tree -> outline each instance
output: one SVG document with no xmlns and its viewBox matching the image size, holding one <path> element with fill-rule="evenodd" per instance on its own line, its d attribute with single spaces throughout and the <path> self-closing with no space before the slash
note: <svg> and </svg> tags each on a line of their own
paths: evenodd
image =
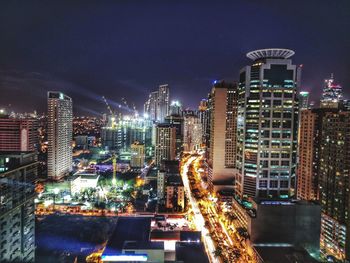
<svg viewBox="0 0 350 263">
<path fill-rule="evenodd" d="M 237 230 L 238 234 L 244 239 L 250 238 L 249 237 L 249 235 L 247 229 L 243 227 L 238 227 Z"/>
<path fill-rule="evenodd" d="M 215 257 L 221 257 L 222 256 L 222 252 L 223 252 L 221 247 L 217 247 L 215 251 L 213 252 Z"/>
</svg>

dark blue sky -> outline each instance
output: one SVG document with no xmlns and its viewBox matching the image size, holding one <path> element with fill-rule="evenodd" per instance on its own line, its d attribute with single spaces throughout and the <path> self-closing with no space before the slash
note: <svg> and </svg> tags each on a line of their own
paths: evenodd
<svg viewBox="0 0 350 263">
<path fill-rule="evenodd" d="M 201 98 L 207 97 L 213 79 L 236 80 L 241 67 L 250 62 L 245 56 L 246 52 L 256 49 L 270 47 L 285 47 L 295 50 L 294 63 L 304 65 L 303 78 L 303 89 L 311 91 L 313 99 L 318 99 L 324 78 L 334 71 L 336 80 L 344 87 L 346 97 L 350 97 L 350 2 L 346 0 L 280 0 L 180 1 L 131 1 L 27 1 L 1 0 L 0 8 L 0 106 L 11 104 L 11 109 L 21 111 L 46 110 L 46 90 L 62 90 L 73 98 L 76 112 L 82 114 L 107 111 L 101 99 L 102 95 L 117 102 L 123 97 L 137 105 L 140 109 L 149 92 L 162 83 L 169 83 L 171 88 L 171 97 L 181 100 L 185 106 L 195 107 Z"/>
</svg>

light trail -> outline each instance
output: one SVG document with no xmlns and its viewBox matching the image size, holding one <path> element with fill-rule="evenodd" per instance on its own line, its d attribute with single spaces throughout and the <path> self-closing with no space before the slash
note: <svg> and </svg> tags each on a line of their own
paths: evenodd
<svg viewBox="0 0 350 263">
<path fill-rule="evenodd" d="M 196 201 L 192 196 L 189 182 L 187 174 L 189 170 L 189 165 L 195 160 L 200 157 L 191 157 L 183 164 L 182 171 L 182 177 L 185 190 L 185 192 L 191 204 L 192 208 L 194 212 L 194 217 L 197 230 L 201 230 L 203 240 L 208 254 L 210 262 L 215 263 L 220 263 L 220 261 L 214 254 L 215 249 L 215 245 L 211 237 L 210 236 L 209 231 L 204 227 L 205 223 L 205 221 Z"/>
</svg>

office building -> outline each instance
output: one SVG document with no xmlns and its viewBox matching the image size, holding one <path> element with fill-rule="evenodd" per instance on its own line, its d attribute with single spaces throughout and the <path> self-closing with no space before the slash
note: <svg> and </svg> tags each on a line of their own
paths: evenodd
<svg viewBox="0 0 350 263">
<path fill-rule="evenodd" d="M 168 161 L 170 160 L 163 160 L 157 172 L 157 191 L 158 203 L 161 204 L 165 203 L 166 184 L 167 180 L 168 177 L 173 175 L 180 176 L 179 173 L 179 165 L 180 165 L 178 160 Z"/>
<path fill-rule="evenodd" d="M 142 168 L 144 167 L 145 159 L 145 145 L 137 141 L 136 141 L 132 144 L 131 145 L 131 153 L 130 166 L 133 168 Z"/>
<path fill-rule="evenodd" d="M 5 115 L 0 118 L 0 151 L 36 151 L 38 148 L 39 138 L 38 125 L 38 120 L 31 118 L 19 119 L 21 118 L 11 118 Z"/>
<path fill-rule="evenodd" d="M 322 208 L 322 219 L 321 242 L 322 253 L 326 256 L 331 255 L 341 260 L 350 260 L 350 220 L 349 216 L 350 212 L 350 128 L 350 111 L 339 111 L 335 113 L 327 112 L 322 119 L 322 137 L 320 141 L 319 173 L 320 200 Z"/>
<path fill-rule="evenodd" d="M 200 102 L 198 109 L 198 116 L 199 116 L 202 127 L 202 140 L 203 144 L 207 146 L 209 145 L 210 125 L 210 115 L 208 99 L 202 99 Z"/>
<path fill-rule="evenodd" d="M 174 126 L 167 124 L 159 124 L 156 126 L 155 137 L 155 163 L 158 167 L 161 164 L 162 160 L 174 160 L 176 156 L 176 129 Z"/>
<path fill-rule="evenodd" d="M 238 94 L 237 143 L 237 153 L 235 175 L 235 187 L 236 195 L 243 199 L 251 197 L 286 198 L 294 195 L 295 185 L 298 108 L 297 101 L 297 90 L 300 68 L 293 64 L 290 58 L 295 52 L 287 49 L 264 49 L 250 52 L 246 56 L 252 60 L 252 64 L 245 67 L 240 71 Z"/>
<path fill-rule="evenodd" d="M 185 207 L 185 196 L 183 183 L 180 175 L 178 173 L 177 175 L 173 175 L 167 176 L 165 186 L 165 205 L 167 209 L 171 209 L 175 211 L 182 211 Z"/>
<path fill-rule="evenodd" d="M 184 117 L 184 129 L 183 146 L 183 150 L 186 151 L 193 151 L 197 150 L 201 148 L 202 140 L 202 125 L 199 118 L 197 116 L 193 115 L 188 115 Z"/>
<path fill-rule="evenodd" d="M 72 108 L 72 99 L 66 95 L 60 92 L 54 92 L 50 91 L 48 94 L 48 177 L 55 180 L 58 180 L 69 174 L 72 169 L 72 136 L 73 132 L 72 127 L 72 119 L 73 115 Z"/>
<path fill-rule="evenodd" d="M 38 165 L 36 153 L 30 152 L 0 152 L 0 262 L 35 262 L 35 207 L 34 203 L 35 191 L 35 181 L 38 174 Z M 14 181 L 18 183 L 13 184 Z"/>
<path fill-rule="evenodd" d="M 305 91 L 300 91 L 299 94 L 299 107 L 300 111 L 302 109 L 308 109 L 310 107 L 309 102 L 309 92 Z"/>
<path fill-rule="evenodd" d="M 184 129 L 184 117 L 180 115 L 170 115 L 166 117 L 164 123 L 171 125 L 176 128 L 176 156 L 179 156 L 180 154 L 183 150 Z"/>
<path fill-rule="evenodd" d="M 320 107 L 323 108 L 338 108 L 340 103 L 343 99 L 342 87 L 338 84 L 335 83 L 334 78 L 332 73 L 330 78 L 324 80 L 324 84 L 321 101 L 320 102 Z"/>
<path fill-rule="evenodd" d="M 170 101 L 169 94 L 169 88 L 168 84 L 163 84 L 165 85 L 160 85 L 158 91 L 157 113 L 157 121 L 160 123 L 164 122 L 165 118 L 165 117 L 169 115 L 169 105 Z"/>
<path fill-rule="evenodd" d="M 235 131 L 237 111 L 236 110 L 236 103 L 237 88 L 235 84 L 229 84 L 222 81 L 220 82 L 215 82 L 211 92 L 210 113 L 210 146 L 208 150 L 209 154 L 208 163 L 209 168 L 208 177 L 209 186 L 210 190 L 220 190 L 223 188 L 233 188 L 233 170 L 232 170 L 235 157 Z"/>
</svg>

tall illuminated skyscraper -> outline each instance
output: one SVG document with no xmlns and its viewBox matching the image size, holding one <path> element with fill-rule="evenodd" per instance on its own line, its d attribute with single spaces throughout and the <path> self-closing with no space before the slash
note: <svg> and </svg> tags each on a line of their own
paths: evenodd
<svg viewBox="0 0 350 263">
<path fill-rule="evenodd" d="M 308 109 L 309 107 L 309 92 L 305 91 L 300 91 L 299 94 L 299 109 Z"/>
<path fill-rule="evenodd" d="M 339 104 L 343 99 L 342 87 L 334 82 L 334 77 L 332 73 L 330 79 L 326 79 L 324 80 L 324 84 L 321 101 L 320 102 L 320 106 L 323 108 L 337 108 Z"/>
<path fill-rule="evenodd" d="M 163 84 L 165 85 L 160 85 L 158 91 L 158 95 L 157 114 L 157 121 L 161 123 L 164 122 L 165 118 L 165 117 L 169 115 L 169 88 L 168 84 Z"/>
<path fill-rule="evenodd" d="M 184 116 L 184 132 L 183 143 L 184 151 L 192 151 L 200 149 L 202 142 L 202 126 L 200 120 L 197 116 L 193 115 L 188 115 Z"/>
<path fill-rule="evenodd" d="M 155 135 L 155 162 L 157 166 L 160 166 L 162 160 L 174 160 L 176 156 L 176 129 L 173 125 L 169 124 L 159 124 L 156 126 Z"/>
<path fill-rule="evenodd" d="M 297 101 L 298 69 L 289 58 L 294 54 L 293 50 L 272 48 L 248 52 L 247 57 L 253 60 L 253 64 L 243 68 L 240 73 L 238 93 L 237 142 L 237 154 L 235 174 L 235 187 L 236 193 L 240 198 L 251 197 L 269 197 L 273 198 L 280 197 L 284 198 L 293 195 L 295 184 L 296 152 L 298 109 Z"/>
<path fill-rule="evenodd" d="M 145 114 L 150 120 L 155 121 L 157 120 L 157 114 L 158 96 L 158 91 L 154 91 L 149 94 L 149 97 L 144 106 L 144 112 Z"/>
<path fill-rule="evenodd" d="M 208 181 L 210 190 L 218 191 L 227 188 L 233 188 L 233 168 L 236 156 L 236 141 L 235 137 L 237 109 L 237 86 L 223 81 L 219 82 L 215 81 L 211 92 L 210 107 L 210 143 L 208 151 L 209 152 L 208 161 Z"/>
<path fill-rule="evenodd" d="M 72 108 L 72 99 L 66 95 L 60 92 L 52 92 L 51 90 L 48 94 L 48 177 L 56 180 L 60 179 L 69 173 L 72 168 L 72 120 L 73 115 Z"/>
</svg>

